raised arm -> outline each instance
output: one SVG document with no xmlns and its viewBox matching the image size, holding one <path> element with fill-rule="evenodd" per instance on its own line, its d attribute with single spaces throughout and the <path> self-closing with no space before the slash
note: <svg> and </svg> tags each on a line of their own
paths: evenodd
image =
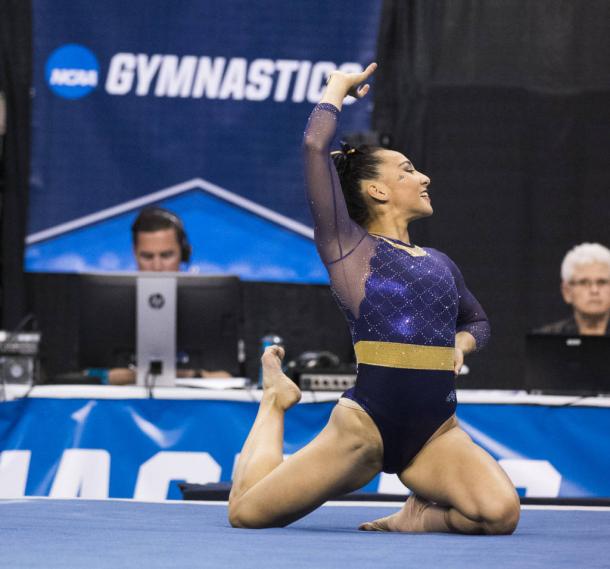
<svg viewBox="0 0 610 569">
<path fill-rule="evenodd" d="M 308 198 L 313 217 L 316 246 L 324 263 L 328 265 L 344 258 L 356 247 L 366 233 L 364 229 L 350 219 L 343 196 L 336 170 L 330 156 L 330 146 L 335 135 L 340 112 L 344 99 L 348 94 L 360 98 L 364 97 L 370 88 L 367 84 L 360 86 L 375 70 L 377 64 L 370 64 L 364 72 L 351 74 L 335 72 L 331 75 L 322 98 L 311 114 L 306 127 L 303 144 L 306 183 Z"/>
</svg>

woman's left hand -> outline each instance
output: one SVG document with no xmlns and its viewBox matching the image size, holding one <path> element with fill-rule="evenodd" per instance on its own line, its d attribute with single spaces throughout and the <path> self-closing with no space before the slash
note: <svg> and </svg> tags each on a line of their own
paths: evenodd
<svg viewBox="0 0 610 569">
<path fill-rule="evenodd" d="M 366 82 L 377 68 L 377 63 L 373 62 L 366 67 L 362 72 L 356 73 L 347 73 L 337 70 L 332 72 L 326 84 L 335 83 L 340 83 L 345 93 L 344 95 L 350 95 L 355 98 L 360 99 L 364 97 L 368 93 L 370 86 Z"/>
<path fill-rule="evenodd" d="M 361 99 L 369 92 L 370 86 L 366 82 L 376 69 L 378 64 L 372 62 L 362 72 L 356 73 L 348 73 L 337 70 L 331 73 L 325 90 L 320 103 L 330 103 L 340 110 L 344 99 L 349 94 L 357 99 Z"/>
<path fill-rule="evenodd" d="M 464 362 L 464 353 L 462 349 L 455 347 L 454 352 L 454 373 L 457 378 Z"/>
</svg>

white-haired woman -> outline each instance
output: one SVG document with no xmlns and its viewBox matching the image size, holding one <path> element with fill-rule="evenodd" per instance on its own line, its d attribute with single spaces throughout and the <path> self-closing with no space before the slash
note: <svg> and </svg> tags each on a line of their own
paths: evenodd
<svg viewBox="0 0 610 569">
<path fill-rule="evenodd" d="M 610 336 L 610 249 L 598 243 L 583 243 L 574 247 L 565 255 L 561 267 L 561 293 L 565 302 L 572 307 L 572 315 L 568 318 L 542 327 L 536 331 L 540 333 L 563 335 L 603 335 Z"/>
</svg>

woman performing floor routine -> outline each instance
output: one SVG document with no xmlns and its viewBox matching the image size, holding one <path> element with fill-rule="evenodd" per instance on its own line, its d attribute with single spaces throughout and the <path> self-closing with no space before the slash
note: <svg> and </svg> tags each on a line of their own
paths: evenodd
<svg viewBox="0 0 610 569">
<path fill-rule="evenodd" d="M 283 461 L 284 412 L 300 400 L 299 388 L 281 372 L 282 348 L 268 348 L 263 356 L 264 390 L 258 413 L 238 461 L 229 502 L 229 520 L 234 527 L 253 528 L 285 526 L 312 511 L 329 499 L 359 489 L 381 472 L 395 473 L 412 492 L 400 512 L 359 526 L 364 530 L 411 532 L 455 532 L 473 534 L 512 534 L 520 515 L 519 500 L 513 485 L 495 460 L 461 429 L 456 418 L 456 377 L 466 354 L 483 347 L 489 336 L 489 324 L 483 309 L 465 285 L 459 269 L 444 253 L 410 244 L 408 223 L 433 214 L 429 192 L 430 178 L 415 169 L 410 160 L 399 152 L 368 146 L 353 148 L 343 144 L 343 151 L 329 153 L 345 96 L 361 98 L 370 90 L 366 81 L 377 67 L 371 63 L 363 73 L 332 73 L 322 98 L 310 116 L 304 136 L 304 156 L 308 197 L 314 217 L 316 246 L 330 276 L 332 290 L 350 325 L 358 366 L 356 386 L 343 394 L 321 434 L 299 451 Z"/>
</svg>

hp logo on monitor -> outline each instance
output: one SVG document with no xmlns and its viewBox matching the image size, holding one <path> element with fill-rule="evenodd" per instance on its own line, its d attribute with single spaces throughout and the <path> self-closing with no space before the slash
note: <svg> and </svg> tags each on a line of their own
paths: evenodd
<svg viewBox="0 0 610 569">
<path fill-rule="evenodd" d="M 164 306 L 165 302 L 165 299 L 162 294 L 158 293 L 150 295 L 150 296 L 148 300 L 149 306 L 154 309 L 160 309 Z"/>
</svg>

